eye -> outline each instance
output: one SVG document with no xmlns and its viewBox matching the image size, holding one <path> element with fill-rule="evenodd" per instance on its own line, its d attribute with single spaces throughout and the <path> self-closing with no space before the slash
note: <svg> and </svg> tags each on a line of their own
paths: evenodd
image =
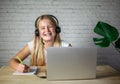
<svg viewBox="0 0 120 84">
<path fill-rule="evenodd" d="M 42 30 L 46 28 L 44 27 L 39 28 L 42 29 Z"/>
<path fill-rule="evenodd" d="M 54 26 L 50 25 L 49 28 L 54 28 Z"/>
</svg>

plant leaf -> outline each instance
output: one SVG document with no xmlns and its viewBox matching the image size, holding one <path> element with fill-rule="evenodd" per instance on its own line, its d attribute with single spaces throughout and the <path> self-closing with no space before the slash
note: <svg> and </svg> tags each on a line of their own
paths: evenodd
<svg viewBox="0 0 120 84">
<path fill-rule="evenodd" d="M 95 44 L 101 47 L 108 47 L 110 44 L 109 40 L 106 38 L 93 38 Z"/>
<path fill-rule="evenodd" d="M 93 42 L 94 41 L 96 45 L 98 45 L 102 47 L 108 47 L 110 44 L 111 43 L 117 39 L 118 39 L 119 34 L 118 30 L 114 27 L 106 23 L 99 21 L 95 27 L 94 30 L 95 33 L 103 37 L 104 38 L 93 38 Z"/>
<path fill-rule="evenodd" d="M 96 26 L 94 30 L 94 32 L 106 38 L 111 42 L 115 41 L 118 37 L 119 35 L 119 34 L 118 30 L 114 27 L 106 23 L 99 21 Z"/>
<path fill-rule="evenodd" d="M 120 37 L 115 43 L 115 47 L 120 49 Z"/>
<path fill-rule="evenodd" d="M 100 21 L 99 21 L 94 29 L 94 31 L 97 35 L 98 34 L 102 36 L 106 36 L 106 35 L 103 29 Z"/>
</svg>

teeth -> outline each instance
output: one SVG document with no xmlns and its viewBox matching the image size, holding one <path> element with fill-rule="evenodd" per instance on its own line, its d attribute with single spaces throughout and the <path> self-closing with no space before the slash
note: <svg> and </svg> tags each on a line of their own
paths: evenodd
<svg viewBox="0 0 120 84">
<path fill-rule="evenodd" d="M 51 36 L 51 33 L 47 33 L 49 34 L 45 34 L 45 36 Z"/>
</svg>

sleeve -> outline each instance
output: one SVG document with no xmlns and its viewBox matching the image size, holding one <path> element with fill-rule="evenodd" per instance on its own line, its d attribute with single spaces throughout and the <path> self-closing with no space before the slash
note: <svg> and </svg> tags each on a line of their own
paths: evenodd
<svg viewBox="0 0 120 84">
<path fill-rule="evenodd" d="M 69 43 L 62 40 L 61 45 L 61 47 L 69 47 Z"/>
</svg>

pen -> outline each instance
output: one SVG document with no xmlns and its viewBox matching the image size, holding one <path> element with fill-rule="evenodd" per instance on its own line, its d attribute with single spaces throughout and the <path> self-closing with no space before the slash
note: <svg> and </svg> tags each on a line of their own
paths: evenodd
<svg viewBox="0 0 120 84">
<path fill-rule="evenodd" d="M 17 56 L 16 58 L 18 59 L 21 64 L 24 64 L 22 60 L 21 61 L 20 57 Z"/>
</svg>

